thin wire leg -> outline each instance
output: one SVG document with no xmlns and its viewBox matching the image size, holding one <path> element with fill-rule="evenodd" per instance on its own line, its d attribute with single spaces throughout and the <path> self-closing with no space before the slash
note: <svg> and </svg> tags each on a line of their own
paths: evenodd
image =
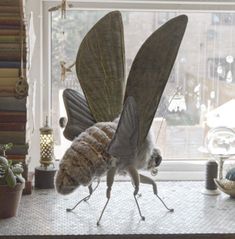
<svg viewBox="0 0 235 239">
<path fill-rule="evenodd" d="M 69 212 L 73 211 L 81 202 L 86 201 L 90 198 L 91 195 L 89 193 L 89 195 L 80 200 L 73 208 L 67 208 L 66 211 Z"/>
<path fill-rule="evenodd" d="M 87 202 L 90 198 L 91 196 L 98 187 L 100 182 L 100 179 L 97 183 L 96 188 L 95 186 L 94 191 L 91 186 L 90 184 L 89 188 L 90 194 L 82 199 L 72 208 L 67 208 L 66 211 L 69 212 L 73 211 L 80 203 L 84 201 L 85 202 Z"/>
<path fill-rule="evenodd" d="M 144 222 L 145 218 L 142 214 L 137 200 L 136 195 L 134 195 L 135 201 L 139 212 L 140 218 L 141 216 L 141 220 L 143 220 Z"/>
<path fill-rule="evenodd" d="M 110 199 L 111 198 L 108 198 L 104 207 L 99 218 L 97 222 L 97 226 L 101 225 L 100 224 L 101 219 L 106 208 Z"/>
<path fill-rule="evenodd" d="M 100 183 L 100 179 L 97 183 L 97 184 L 94 189 L 93 189 L 88 197 L 89 198 L 84 198 L 85 203 L 86 202 L 90 199 L 91 195 L 95 192 L 98 187 Z"/>
<path fill-rule="evenodd" d="M 172 208 L 168 208 L 162 199 L 156 194 L 155 194 L 165 207 L 165 208 L 171 212 L 174 212 L 174 209 Z"/>
<path fill-rule="evenodd" d="M 137 195 L 137 198 L 141 198 L 142 196 L 141 192 L 140 194 L 139 192 Z"/>
</svg>

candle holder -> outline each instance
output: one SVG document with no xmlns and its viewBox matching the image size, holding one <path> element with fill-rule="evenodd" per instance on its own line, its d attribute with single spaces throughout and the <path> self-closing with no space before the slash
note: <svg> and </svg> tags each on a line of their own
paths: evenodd
<svg viewBox="0 0 235 239">
<path fill-rule="evenodd" d="M 47 169 L 48 166 L 52 164 L 54 165 L 53 160 L 54 162 L 54 148 L 53 133 L 53 129 L 48 126 L 48 121 L 46 118 L 46 123 L 44 127 L 40 128 L 40 160 L 41 166 Z"/>
<path fill-rule="evenodd" d="M 48 118 L 46 118 L 46 122 L 44 126 L 40 129 L 40 167 L 35 168 L 35 187 L 38 188 L 43 189 L 54 188 L 54 177 L 56 170 L 54 166 L 54 145 L 53 134 L 53 130 L 48 124 Z"/>
</svg>

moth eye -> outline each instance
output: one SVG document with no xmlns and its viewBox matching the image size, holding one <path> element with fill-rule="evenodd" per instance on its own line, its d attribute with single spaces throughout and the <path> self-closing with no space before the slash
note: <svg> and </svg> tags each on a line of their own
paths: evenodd
<svg viewBox="0 0 235 239">
<path fill-rule="evenodd" d="M 155 165 L 157 168 L 160 164 L 162 160 L 162 159 L 161 155 L 157 155 L 159 156 L 155 158 Z"/>
<path fill-rule="evenodd" d="M 159 150 L 155 148 L 152 153 L 151 158 L 154 160 L 155 164 L 154 166 L 157 167 L 159 166 L 162 160 L 162 158 L 161 154 Z"/>
</svg>

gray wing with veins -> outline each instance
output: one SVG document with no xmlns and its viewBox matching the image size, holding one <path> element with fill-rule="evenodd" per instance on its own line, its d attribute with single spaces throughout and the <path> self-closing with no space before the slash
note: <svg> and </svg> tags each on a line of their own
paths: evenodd
<svg viewBox="0 0 235 239">
<path fill-rule="evenodd" d="M 133 62 L 127 82 L 125 97 L 125 101 L 127 101 L 126 109 L 123 109 L 116 133 L 109 147 L 110 154 L 114 156 L 119 156 L 120 159 L 127 160 L 128 157 L 132 158 L 135 157 L 136 150 L 132 150 L 133 145 L 137 145 L 136 148 L 140 149 L 146 139 L 161 97 L 175 61 L 187 24 L 187 16 L 181 15 L 167 22 L 152 34 L 144 43 L 138 52 Z M 136 114 L 134 108 L 138 108 L 138 114 Z M 135 115 L 138 119 L 134 119 Z M 136 132 L 134 134 L 134 128 Z M 130 114 L 132 118 L 129 117 Z"/>
<path fill-rule="evenodd" d="M 63 133 L 65 137 L 69 140 L 72 140 L 88 128 L 96 123 L 95 119 L 93 117 L 90 112 L 89 108 L 86 101 L 82 95 L 78 92 L 72 89 L 65 89 L 63 93 L 63 97 L 64 103 L 68 118 L 68 120 L 67 124 Z"/>
<path fill-rule="evenodd" d="M 96 23 L 84 38 L 79 48 L 76 61 L 76 67 L 77 75 L 91 112 L 97 122 L 103 122 L 112 121 L 117 117 L 118 117 L 122 110 L 125 88 L 125 61 L 124 38 L 123 27 L 121 13 L 118 11 L 114 11 L 107 14 Z"/>
<path fill-rule="evenodd" d="M 107 149 L 108 153 L 117 158 L 121 158 L 126 165 L 131 164 L 132 162 L 135 158 L 138 152 L 138 147 L 137 149 L 138 144 L 139 130 L 139 117 L 137 108 L 136 103 L 133 97 L 128 97 L 125 102 L 124 106 L 118 126 L 114 136 L 111 141 Z"/>
<path fill-rule="evenodd" d="M 135 58 L 131 68 L 127 82 L 125 98 L 126 100 L 129 96 L 133 96 L 138 107 L 139 113 L 139 140 L 138 145 L 141 146 L 146 138 L 153 120 L 156 111 L 173 66 L 187 25 L 187 16 L 181 15 L 170 20 L 153 33 L 144 43 L 138 52 Z"/>
</svg>

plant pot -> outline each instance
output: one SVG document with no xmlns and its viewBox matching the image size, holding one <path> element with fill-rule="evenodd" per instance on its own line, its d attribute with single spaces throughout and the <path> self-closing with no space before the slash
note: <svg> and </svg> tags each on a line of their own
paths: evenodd
<svg viewBox="0 0 235 239">
<path fill-rule="evenodd" d="M 24 189 L 25 183 L 17 183 L 15 187 L 13 188 L 11 188 L 6 185 L 0 185 L 0 219 L 12 217 L 16 216 L 23 189 Z"/>
</svg>

